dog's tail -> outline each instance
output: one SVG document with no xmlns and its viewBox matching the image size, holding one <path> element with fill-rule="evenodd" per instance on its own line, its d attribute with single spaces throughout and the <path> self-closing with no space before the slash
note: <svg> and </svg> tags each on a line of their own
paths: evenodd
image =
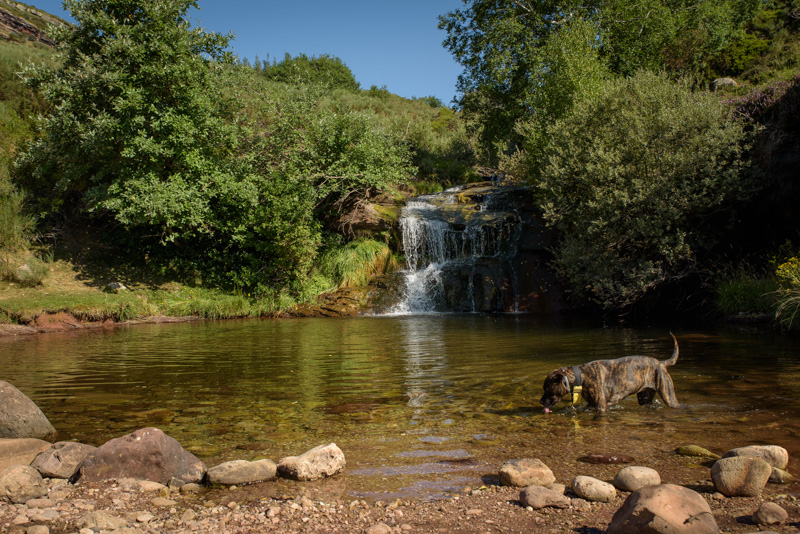
<svg viewBox="0 0 800 534">
<path fill-rule="evenodd" d="M 671 331 L 670 334 L 674 341 L 674 349 L 671 358 L 663 362 L 665 366 L 672 366 L 677 362 L 679 354 L 679 349 L 678 342 L 674 334 Z"/>
</svg>

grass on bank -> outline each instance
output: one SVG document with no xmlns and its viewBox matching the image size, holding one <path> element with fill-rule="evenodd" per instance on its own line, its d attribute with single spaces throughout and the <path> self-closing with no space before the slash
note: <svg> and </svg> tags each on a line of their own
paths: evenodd
<svg viewBox="0 0 800 534">
<path fill-rule="evenodd" d="M 372 240 L 363 239 L 333 247 L 319 259 L 315 272 L 304 291 L 297 295 L 278 293 L 259 297 L 241 292 L 199 287 L 173 280 L 158 279 L 135 269 L 124 267 L 97 269 L 97 265 L 77 265 L 65 259 L 53 260 L 51 255 L 40 253 L 38 257 L 28 251 L 4 252 L 0 261 L 0 323 L 30 324 L 43 314 L 67 313 L 82 321 L 123 321 L 154 316 L 182 317 L 187 316 L 214 319 L 261 317 L 290 309 L 300 302 L 313 300 L 317 294 L 345 287 L 365 285 L 370 277 L 394 270 L 398 265 L 388 245 Z M 108 283 L 121 280 L 127 289 L 109 289 Z M 25 278 L 21 273 L 36 273 L 35 279 Z"/>
</svg>

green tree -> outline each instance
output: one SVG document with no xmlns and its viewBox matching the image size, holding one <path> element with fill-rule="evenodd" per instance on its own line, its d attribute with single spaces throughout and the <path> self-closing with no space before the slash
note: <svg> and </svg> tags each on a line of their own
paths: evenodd
<svg viewBox="0 0 800 534">
<path fill-rule="evenodd" d="M 552 141 L 541 177 L 536 185 L 545 218 L 563 234 L 556 252 L 556 266 L 578 295 L 589 298 L 607 309 L 623 309 L 665 281 L 681 278 L 693 269 L 699 253 L 708 250 L 730 219 L 732 205 L 752 193 L 754 183 L 743 154 L 748 136 L 742 122 L 733 119 L 731 109 L 707 92 L 691 92 L 688 82 L 670 82 L 667 77 L 642 71 L 633 77 L 607 82 L 597 96 L 578 101 L 571 113 L 557 122 L 547 132 Z"/>
<path fill-rule="evenodd" d="M 227 164 L 235 150 L 236 133 L 229 121 L 232 109 L 215 84 L 210 61 L 228 59 L 225 50 L 230 37 L 191 28 L 185 18 L 188 8 L 198 6 L 194 0 L 67 0 L 65 4 L 78 24 L 74 27 L 65 27 L 54 30 L 63 62 L 56 70 L 31 66 L 24 73 L 26 80 L 40 91 L 53 110 L 42 122 L 43 137 L 33 143 L 19 161 L 20 168 L 34 180 L 28 186 L 53 205 L 42 207 L 49 210 L 70 201 L 95 213 L 108 212 L 122 224 L 159 226 L 165 242 L 208 231 L 207 219 L 216 197 L 235 180 Z"/>
<path fill-rule="evenodd" d="M 538 114 L 546 117 L 533 119 L 541 123 L 564 114 L 571 100 L 570 91 L 583 85 L 583 77 L 592 82 L 606 68 L 612 75 L 629 75 L 642 68 L 655 69 L 666 68 L 676 72 L 691 74 L 701 71 L 711 57 L 727 47 L 741 32 L 745 22 L 751 20 L 760 4 L 760 0 L 679 0 L 622 0 L 600 1 L 464 0 L 465 8 L 442 15 L 438 26 L 448 34 L 443 44 L 464 68 L 456 86 L 462 95 L 460 103 L 468 118 L 480 132 L 484 148 L 490 157 L 497 150 L 517 147 L 524 136 L 514 132 L 519 120 L 529 121 Z M 566 76 L 577 80 L 562 87 L 557 81 Z M 589 72 L 570 69 L 579 63 L 588 66 Z M 604 65 L 594 66 L 595 55 Z"/>
<path fill-rule="evenodd" d="M 340 58 L 326 55 L 308 57 L 305 53 L 294 57 L 287 53 L 282 61 L 263 69 L 268 78 L 273 80 L 296 85 L 314 85 L 329 88 L 338 88 L 356 91 L 360 89 L 360 85 L 356 80 L 352 72 Z"/>
</svg>

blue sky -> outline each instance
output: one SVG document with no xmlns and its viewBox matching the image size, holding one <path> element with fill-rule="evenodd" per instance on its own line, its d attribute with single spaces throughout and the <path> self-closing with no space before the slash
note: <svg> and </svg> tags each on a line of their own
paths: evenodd
<svg viewBox="0 0 800 534">
<path fill-rule="evenodd" d="M 438 16 L 463 6 L 462 0 L 406 0 L 401 2 L 380 0 L 293 0 L 271 1 L 247 0 L 199 0 L 200 11 L 190 11 L 189 20 L 209 30 L 225 33 L 232 32 L 236 34 L 232 47 L 235 53 L 252 61 L 256 56 L 281 60 L 286 52 L 294 56 L 303 53 L 310 56 L 327 54 L 339 57 L 351 69 L 363 88 L 385 85 L 390 92 L 406 97 L 435 96 L 448 105 L 455 95 L 455 83 L 461 68 L 441 45 L 446 33 L 437 28 Z M 29 4 L 71 21 L 60 0 L 24 0 Z"/>
</svg>

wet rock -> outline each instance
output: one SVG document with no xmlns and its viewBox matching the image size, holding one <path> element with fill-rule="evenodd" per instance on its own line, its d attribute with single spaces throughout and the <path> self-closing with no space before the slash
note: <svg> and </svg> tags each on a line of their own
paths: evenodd
<svg viewBox="0 0 800 534">
<path fill-rule="evenodd" d="M 534 485 L 526 488 L 521 491 L 519 499 L 522 505 L 526 507 L 530 507 L 536 510 L 549 507 L 562 508 L 569 508 L 571 503 L 569 498 L 564 495 L 553 490 L 538 485 Z"/>
<path fill-rule="evenodd" d="M 711 470 L 712 480 L 717 490 L 728 497 L 737 496 L 758 496 L 765 486 L 772 473 L 772 467 L 763 459 L 745 456 L 724 458 L 717 460 Z"/>
<path fill-rule="evenodd" d="M 325 446 L 320 445 L 299 456 L 288 457 L 281 459 L 277 467 L 277 472 L 281 477 L 301 481 L 309 481 L 331 476 L 342 471 L 346 464 L 344 453 L 334 443 Z"/>
<path fill-rule="evenodd" d="M 579 497 L 588 501 L 599 502 L 611 502 L 616 496 L 616 490 L 613 485 L 588 476 L 576 476 L 571 483 L 571 490 Z"/>
<path fill-rule="evenodd" d="M 52 447 L 38 455 L 30 465 L 36 469 L 45 477 L 50 478 L 69 479 L 74 475 L 87 455 L 97 447 L 75 442 L 56 442 Z"/>
<path fill-rule="evenodd" d="M 210 468 L 207 473 L 208 481 L 213 484 L 234 485 L 240 485 L 256 483 L 274 479 L 276 475 L 277 465 L 270 460 L 266 459 L 252 462 L 244 460 L 237 460 L 226 462 L 217 466 Z"/>
<path fill-rule="evenodd" d="M 109 441 L 88 454 L 84 460 L 76 476 L 79 480 L 90 481 L 98 481 L 113 478 L 132 478 L 150 480 L 165 484 L 174 476 L 186 482 L 199 483 L 205 474 L 205 464 L 192 454 L 187 451 L 173 438 L 156 428 L 148 427 Z"/>
<path fill-rule="evenodd" d="M 598 464 L 619 464 L 630 463 L 634 461 L 634 458 L 630 456 L 621 454 L 615 454 L 603 453 L 601 454 L 591 454 L 585 457 L 584 460 L 589 463 Z"/>
<path fill-rule="evenodd" d="M 104 510 L 98 510 L 88 513 L 77 520 L 76 527 L 83 529 L 89 529 L 94 532 L 103 531 L 111 531 L 119 529 L 123 527 L 127 524 L 126 520 Z"/>
<path fill-rule="evenodd" d="M 777 484 L 789 484 L 795 481 L 795 477 L 788 472 L 778 468 L 773 467 L 769 482 Z"/>
<path fill-rule="evenodd" d="M 693 457 L 710 458 L 715 460 L 720 458 L 720 456 L 704 448 L 700 447 L 696 445 L 686 445 L 677 448 L 675 452 L 680 455 L 685 456 Z"/>
<path fill-rule="evenodd" d="M 617 488 L 623 491 L 632 492 L 648 486 L 661 485 L 661 479 L 658 472 L 650 468 L 638 466 L 630 466 L 624 468 L 618 472 L 614 479 L 613 484 Z"/>
<path fill-rule="evenodd" d="M 780 446 L 768 445 L 764 446 L 756 445 L 732 449 L 722 456 L 723 458 L 736 457 L 750 457 L 759 458 L 765 461 L 771 466 L 781 469 L 785 469 L 788 465 L 789 455 L 787 450 Z"/>
<path fill-rule="evenodd" d="M 783 524 L 788 518 L 788 512 L 780 506 L 771 502 L 764 502 L 753 515 L 753 522 L 757 525 L 776 525 Z"/>
<path fill-rule="evenodd" d="M 642 533 L 663 534 L 716 534 L 720 532 L 713 514 L 706 500 L 699 494 L 685 487 L 669 484 L 649 486 L 631 493 L 622 506 L 614 515 L 608 529 L 608 534 L 638 534 Z"/>
<path fill-rule="evenodd" d="M 0 472 L 0 501 L 4 501 L 17 504 L 24 503 L 29 500 L 41 497 L 47 494 L 48 488 L 38 471 L 29 466 L 25 466 L 15 465 L 7 468 Z"/>
<path fill-rule="evenodd" d="M 6 438 L 0 440 L 0 471 L 13 465 L 30 465 L 33 460 L 41 453 L 46 450 L 52 445 L 48 442 L 43 440 L 32 438 Z"/>
<path fill-rule="evenodd" d="M 540 486 L 546 486 L 555 482 L 555 477 L 550 468 L 538 459 L 514 459 L 506 461 L 501 467 L 499 474 L 499 478 L 501 485 L 505 486 L 520 487 L 526 487 L 535 485 Z"/>
<path fill-rule="evenodd" d="M 57 432 L 44 414 L 33 401 L 11 384 L 5 381 L 0 380 L 0 438 L 36 438 L 51 442 L 55 440 Z"/>
</svg>

